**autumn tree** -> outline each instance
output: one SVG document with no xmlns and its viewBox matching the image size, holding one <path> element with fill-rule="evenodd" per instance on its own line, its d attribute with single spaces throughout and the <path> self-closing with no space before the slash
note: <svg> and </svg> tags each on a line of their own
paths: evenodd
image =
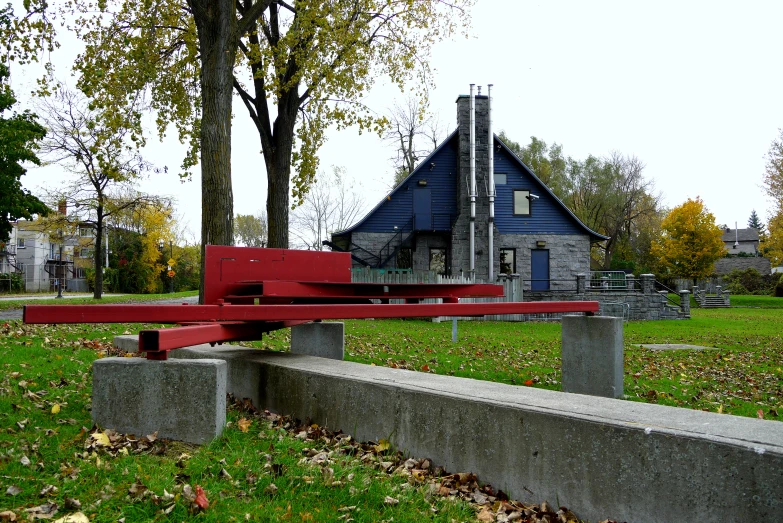
<svg viewBox="0 0 783 523">
<path fill-rule="evenodd" d="M 49 208 L 38 198 L 22 187 L 21 178 L 27 171 L 22 164 L 28 162 L 40 166 L 40 161 L 36 155 L 36 151 L 39 141 L 44 138 L 46 130 L 37 120 L 36 116 L 28 111 L 6 117 L 4 113 L 13 107 L 17 100 L 7 82 L 9 73 L 7 67 L 0 63 L 0 242 L 8 241 L 12 228 L 12 222 L 20 218 L 32 219 L 34 214 L 44 215 L 49 213 Z"/>
<path fill-rule="evenodd" d="M 41 144 L 40 151 L 48 162 L 58 164 L 75 176 L 63 189 L 57 189 L 51 197 L 55 202 L 65 201 L 75 209 L 81 222 L 91 224 L 94 229 L 94 264 L 95 272 L 94 299 L 101 299 L 104 258 L 104 230 L 107 219 L 132 207 L 146 205 L 155 198 L 131 190 L 132 182 L 143 174 L 154 169 L 138 153 L 136 147 L 129 142 L 129 128 L 122 126 L 116 127 L 104 125 L 82 94 L 60 87 L 52 96 L 41 100 L 39 106 L 43 115 L 42 120 L 49 132 Z"/>
<path fill-rule="evenodd" d="M 365 203 L 360 193 L 360 189 L 355 187 L 349 187 L 345 177 L 345 168 L 335 166 L 329 175 L 321 174 L 306 195 L 304 203 L 293 211 L 291 222 L 291 232 L 295 246 L 310 250 L 324 250 L 323 240 L 331 240 L 331 234 L 348 228 L 359 218 L 363 215 L 365 208 Z"/>
<path fill-rule="evenodd" d="M 768 196 L 772 201 L 777 211 L 783 211 L 783 129 L 780 129 L 778 138 L 773 141 L 767 154 L 767 158 L 765 173 L 763 182 L 765 190 Z"/>
<path fill-rule="evenodd" d="M 267 243 L 267 222 L 265 212 L 261 212 L 256 215 L 247 215 L 237 214 L 234 221 L 234 234 L 235 240 L 245 246 L 252 247 L 265 247 Z"/>
<path fill-rule="evenodd" d="M 414 97 L 408 95 L 402 103 L 395 103 L 394 107 L 389 110 L 389 124 L 383 135 L 383 140 L 390 144 L 395 150 L 395 155 L 392 159 L 395 170 L 394 187 L 400 184 L 416 167 L 419 161 L 426 157 L 436 149 L 443 137 L 444 131 L 437 116 L 427 112 L 425 107 Z"/>
<path fill-rule="evenodd" d="M 694 200 L 688 199 L 685 203 L 671 210 L 661 223 L 662 233 L 653 246 L 653 253 L 659 260 L 662 268 L 674 276 L 692 279 L 695 285 L 698 278 L 708 277 L 713 271 L 715 261 L 723 256 L 725 248 L 722 239 L 722 230 L 715 222 L 714 216 L 706 208 L 699 197 Z"/>
<path fill-rule="evenodd" d="M 117 257 L 118 267 L 126 272 L 123 276 L 127 279 L 132 278 L 139 292 L 151 293 L 163 291 L 161 276 L 167 268 L 166 261 L 174 255 L 170 252 L 170 247 L 176 238 L 176 223 L 172 215 L 171 206 L 164 202 L 153 200 L 149 200 L 136 205 L 123 207 L 112 215 L 112 224 L 118 235 L 125 237 L 125 248 L 118 247 Z"/>
</svg>

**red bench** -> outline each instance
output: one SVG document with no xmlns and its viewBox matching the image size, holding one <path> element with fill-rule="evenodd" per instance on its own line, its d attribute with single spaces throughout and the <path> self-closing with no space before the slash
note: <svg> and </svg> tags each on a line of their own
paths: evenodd
<svg viewBox="0 0 783 523">
<path fill-rule="evenodd" d="M 205 261 L 204 305 L 109 304 L 105 305 L 27 305 L 24 310 L 24 323 L 122 323 L 129 322 L 178 324 L 178 328 L 140 331 L 139 350 L 146 352 L 148 359 L 166 360 L 170 350 L 198 344 L 260 339 L 263 333 L 313 321 L 340 319 L 452 316 L 581 312 L 592 315 L 599 311 L 599 303 L 594 301 L 548 302 L 507 302 L 459 303 L 460 297 L 503 297 L 503 286 L 490 284 L 417 284 L 351 283 L 351 259 L 348 253 L 217 246 L 207 245 Z M 443 303 L 419 303 L 423 299 L 442 299 Z M 405 304 L 389 304 L 391 299 L 404 299 Z"/>
</svg>

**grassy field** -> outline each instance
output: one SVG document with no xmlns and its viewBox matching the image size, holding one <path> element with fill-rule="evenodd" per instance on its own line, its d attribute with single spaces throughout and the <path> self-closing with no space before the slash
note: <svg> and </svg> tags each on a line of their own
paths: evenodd
<svg viewBox="0 0 783 523">
<path fill-rule="evenodd" d="M 37 299 L 43 296 L 50 296 L 51 292 L 45 295 L 33 295 L 36 299 L 29 299 L 28 295 L 10 296 L 6 295 L 2 297 L 9 299 L 0 300 L 0 310 L 16 309 L 21 308 L 26 304 L 46 305 L 59 304 L 68 304 L 72 305 L 81 304 L 135 303 L 136 302 L 161 300 L 162 299 L 172 299 L 199 295 L 197 291 L 184 291 L 184 292 L 160 294 L 132 295 L 113 295 L 103 296 L 100 300 L 96 300 L 91 297 L 77 298 L 69 298 L 57 299 L 53 297 L 49 298 Z"/>
<path fill-rule="evenodd" d="M 783 323 L 783 299 L 745 296 L 731 298 L 738 308 L 724 309 L 693 309 L 691 320 L 673 321 L 628 322 L 625 326 L 625 395 L 631 400 L 783 421 L 783 335 L 780 328 Z M 357 362 L 521 385 L 560 390 L 560 324 L 537 322 L 520 323 L 482 322 L 460 322 L 458 343 L 451 343 L 451 322 L 435 323 L 422 320 L 393 320 L 375 321 L 346 321 L 346 359 Z M 289 332 L 279 331 L 248 345 L 275 350 L 286 350 L 289 343 Z M 702 346 L 707 350 L 652 350 L 639 346 L 644 344 L 682 344 Z"/>
<path fill-rule="evenodd" d="M 469 474 L 444 475 L 424 460 L 400 456 L 389 442 L 357 443 L 348 436 L 236 405 L 229 410 L 229 424 L 223 436 L 204 448 L 163 441 L 144 435 L 132 438 L 90 427 L 91 362 L 113 353 L 111 338 L 155 325 L 24 325 L 17 321 L 0 322 L 0 520 L 31 520 L 55 511 L 53 519 L 69 514 L 83 514 L 88 522 L 180 521 L 194 519 L 209 521 L 490 521 L 489 512 L 557 511 L 545 505 L 527 506 L 504 502 L 490 488 L 476 494 L 477 478 Z M 783 341 L 779 326 L 783 324 L 783 300 L 731 297 L 736 309 L 694 310 L 690 321 L 629 322 L 625 327 L 625 388 L 627 399 L 776 420 L 783 414 Z M 558 390 L 560 386 L 559 323 L 459 322 L 459 342 L 451 343 L 451 322 L 435 323 L 420 320 L 346 321 L 346 354 L 351 361 Z M 273 350 L 288 350 L 290 331 L 277 331 L 250 345 Z M 715 348 L 701 351 L 654 351 L 638 346 L 651 343 L 681 343 Z M 202 488 L 209 507 L 198 495 Z"/>
</svg>

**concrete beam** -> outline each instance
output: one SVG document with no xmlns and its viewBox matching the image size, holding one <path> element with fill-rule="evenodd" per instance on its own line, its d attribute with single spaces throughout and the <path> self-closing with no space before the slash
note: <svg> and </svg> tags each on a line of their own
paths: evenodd
<svg viewBox="0 0 783 523">
<path fill-rule="evenodd" d="M 311 322 L 291 327 L 291 352 L 295 354 L 301 354 L 339 360 L 344 360 L 344 322 Z"/>
<path fill-rule="evenodd" d="M 157 432 L 159 437 L 174 439 L 194 443 L 207 443 L 221 434 L 226 422 L 226 396 L 227 366 L 225 361 L 215 359 L 154 361 L 138 358 L 104 358 L 93 362 L 92 420 L 101 427 L 142 436 Z"/>
<path fill-rule="evenodd" d="M 249 349 L 199 349 L 180 349 L 171 353 L 193 357 L 223 358 L 226 351 L 232 355 L 229 365 L 246 366 L 260 373 L 258 398 L 251 398 L 256 405 L 347 432 L 360 440 L 387 438 L 408 454 L 427 458 L 451 471 L 469 471 L 520 500 L 532 502 L 546 500 L 573 508 L 580 517 L 595 521 L 607 518 L 638 522 L 702 521 L 769 521 L 777 519 L 783 507 L 783 432 L 780 422 L 737 417 L 676 408 L 400 370 L 284 353 L 270 353 Z M 229 379 L 229 390 L 238 384 Z"/>
<path fill-rule="evenodd" d="M 624 343 L 622 318 L 594 316 L 562 316 L 562 390 L 568 392 L 613 398 L 620 398 L 623 394 L 624 361 L 623 357 Z"/>
</svg>

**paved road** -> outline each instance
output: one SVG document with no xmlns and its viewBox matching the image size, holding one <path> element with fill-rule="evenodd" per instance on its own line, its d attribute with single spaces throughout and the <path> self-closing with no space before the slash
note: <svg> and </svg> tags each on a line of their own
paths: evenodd
<svg viewBox="0 0 783 523">
<path fill-rule="evenodd" d="M 193 304 L 198 304 L 198 296 L 191 296 L 191 297 L 145 301 L 141 302 L 133 302 L 136 303 L 141 303 L 176 304 L 186 303 Z M 0 320 L 17 320 L 22 319 L 22 308 L 18 309 L 0 310 Z M 40 298 L 32 298 L 35 299 L 42 299 Z M 89 297 L 91 295 L 85 295 Z M 76 297 L 75 295 L 70 297 Z"/>
</svg>

